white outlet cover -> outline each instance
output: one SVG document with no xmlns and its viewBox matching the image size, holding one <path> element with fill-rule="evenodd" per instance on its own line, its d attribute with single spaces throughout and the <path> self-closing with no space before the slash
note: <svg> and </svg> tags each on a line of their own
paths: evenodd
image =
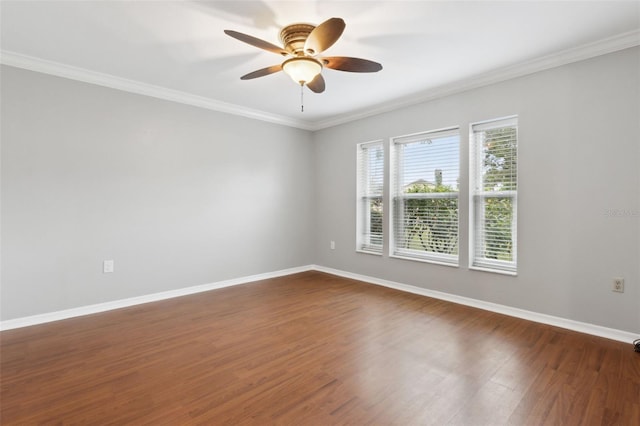
<svg viewBox="0 0 640 426">
<path fill-rule="evenodd" d="M 617 292 L 623 293 L 624 291 L 624 278 L 621 277 L 617 277 L 612 279 L 612 291 Z"/>
<path fill-rule="evenodd" d="M 103 263 L 103 273 L 113 273 L 114 271 L 114 261 L 112 260 L 105 260 Z"/>
</svg>

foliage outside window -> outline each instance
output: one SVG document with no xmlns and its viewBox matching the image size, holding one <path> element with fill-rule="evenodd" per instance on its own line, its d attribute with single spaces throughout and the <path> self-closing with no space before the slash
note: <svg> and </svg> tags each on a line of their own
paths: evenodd
<svg viewBox="0 0 640 426">
<path fill-rule="evenodd" d="M 512 273 L 517 271 L 517 117 L 499 120 L 472 125 L 471 157 L 471 186 L 470 267 Z"/>
<path fill-rule="evenodd" d="M 457 128 L 424 133 L 396 138 L 393 141 L 394 154 L 393 169 L 393 216 L 392 223 L 393 229 L 392 256 L 458 265 L 458 213 L 459 167 L 459 132 Z"/>
<path fill-rule="evenodd" d="M 358 213 L 358 221 L 357 250 L 372 253 L 381 254 L 383 242 L 383 197 L 384 175 L 384 147 L 381 141 L 358 144 L 358 203 L 357 207 Z"/>
</svg>

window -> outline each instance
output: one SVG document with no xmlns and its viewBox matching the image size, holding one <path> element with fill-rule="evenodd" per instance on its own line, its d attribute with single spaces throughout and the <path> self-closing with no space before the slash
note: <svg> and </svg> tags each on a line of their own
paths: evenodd
<svg viewBox="0 0 640 426">
<path fill-rule="evenodd" d="M 390 252 L 392 256 L 429 261 L 454 265 L 458 265 L 458 201 L 459 179 L 459 130 L 454 128 L 394 138 L 392 142 L 394 155 L 393 160 L 392 191 L 393 213 L 392 223 L 393 231 L 393 239 Z"/>
<path fill-rule="evenodd" d="M 516 274 L 517 268 L 517 117 L 475 124 L 471 126 L 470 191 L 471 195 L 470 210 L 470 267 L 474 268 Z"/>
<path fill-rule="evenodd" d="M 357 207 L 358 215 L 358 220 L 357 250 L 367 252 L 381 254 L 383 241 L 383 195 L 384 173 L 384 149 L 382 141 L 359 144 L 357 157 L 358 165 L 358 203 Z"/>
</svg>

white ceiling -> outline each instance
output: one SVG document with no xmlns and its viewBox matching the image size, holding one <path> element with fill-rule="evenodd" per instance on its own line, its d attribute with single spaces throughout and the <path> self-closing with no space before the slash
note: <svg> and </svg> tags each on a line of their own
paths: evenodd
<svg viewBox="0 0 640 426">
<path fill-rule="evenodd" d="M 320 1 L 84 1 L 20 1 L 2 0 L 0 4 L 2 62 L 221 110 L 233 112 L 304 128 L 318 128 L 436 96 L 456 88 L 467 87 L 598 54 L 640 44 L 640 1 Z M 380 62 L 385 68 L 378 73 L 358 74 L 324 69 L 327 90 L 319 95 L 304 89 L 305 112 L 300 112 L 300 89 L 282 72 L 246 82 L 239 79 L 242 74 L 282 62 L 281 56 L 248 45 L 225 35 L 222 30 L 233 29 L 279 45 L 279 28 L 294 22 L 320 23 L 331 17 L 342 17 L 347 25 L 342 37 L 326 52 L 326 56 L 356 56 Z"/>
</svg>

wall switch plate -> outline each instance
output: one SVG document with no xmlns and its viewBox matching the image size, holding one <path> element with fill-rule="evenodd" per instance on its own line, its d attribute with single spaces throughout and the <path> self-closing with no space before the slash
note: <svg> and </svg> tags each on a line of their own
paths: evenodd
<svg viewBox="0 0 640 426">
<path fill-rule="evenodd" d="M 620 277 L 617 277 L 612 279 L 612 291 L 614 292 L 618 292 L 623 293 L 624 291 L 624 278 Z"/>
<path fill-rule="evenodd" d="M 104 260 L 103 265 L 103 273 L 113 273 L 114 271 L 114 260 Z"/>
<path fill-rule="evenodd" d="M 335 241 L 330 241 L 330 249 L 333 250 L 335 249 Z"/>
</svg>

